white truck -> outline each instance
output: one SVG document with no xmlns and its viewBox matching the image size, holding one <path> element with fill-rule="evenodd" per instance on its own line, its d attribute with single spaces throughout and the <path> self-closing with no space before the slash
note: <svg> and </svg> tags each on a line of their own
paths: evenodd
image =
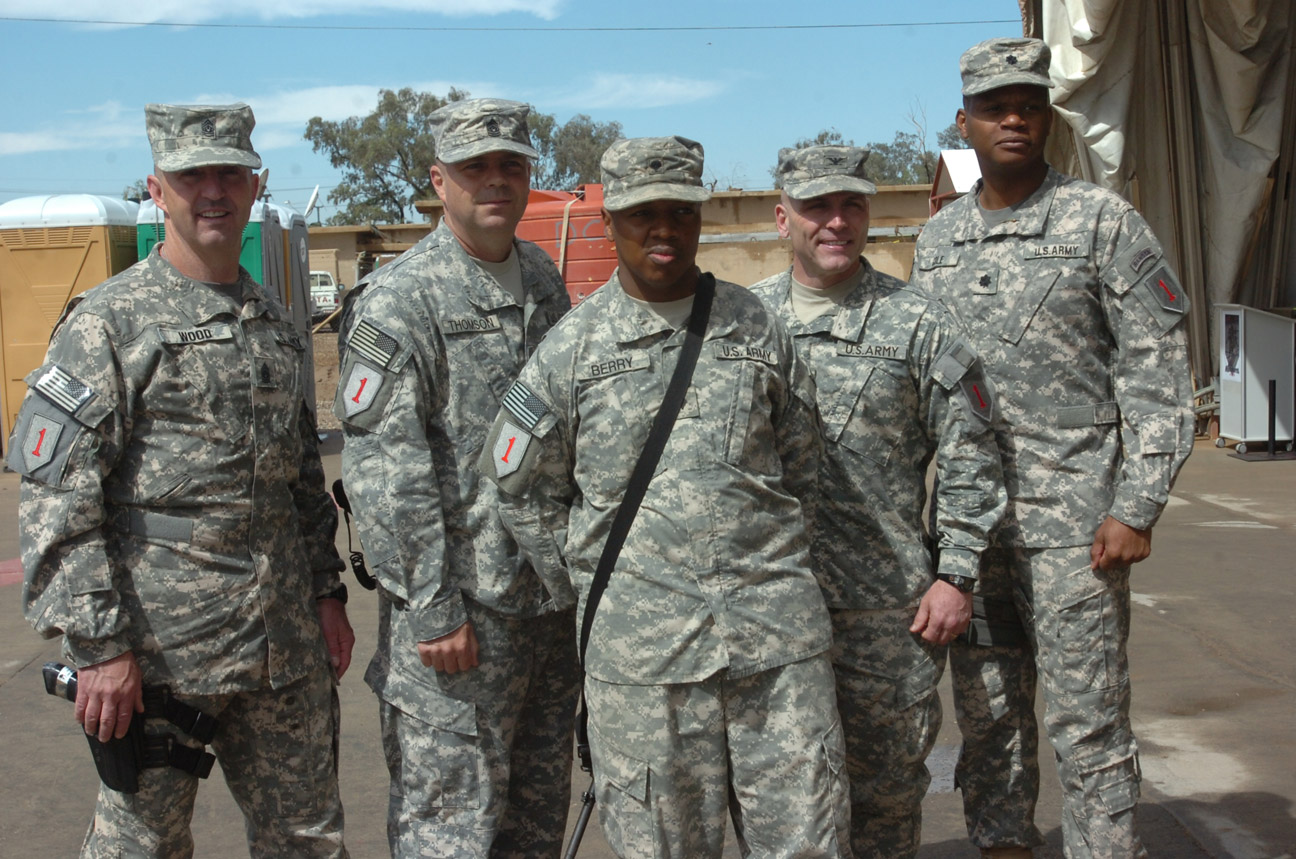
<svg viewBox="0 0 1296 859">
<path fill-rule="evenodd" d="M 344 287 L 338 284 L 333 274 L 328 271 L 311 270 L 309 275 L 310 281 L 311 320 L 313 325 L 317 325 L 335 311 L 339 307 Z M 337 331 L 338 321 L 335 316 L 330 322 L 328 328 L 332 331 Z"/>
</svg>

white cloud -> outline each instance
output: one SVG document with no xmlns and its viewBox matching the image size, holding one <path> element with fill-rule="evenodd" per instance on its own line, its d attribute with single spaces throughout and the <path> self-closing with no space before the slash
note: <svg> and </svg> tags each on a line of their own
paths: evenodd
<svg viewBox="0 0 1296 859">
<path fill-rule="evenodd" d="M 593 76 L 581 86 L 568 88 L 536 102 L 537 104 L 569 106 L 581 110 L 616 108 L 627 110 L 665 107 L 710 99 L 724 92 L 728 85 L 718 80 L 707 80 L 668 76 L 638 75 L 611 73 L 600 73 Z"/>
<path fill-rule="evenodd" d="M 498 85 L 487 82 L 408 81 L 398 85 L 360 84 L 312 87 L 254 95 L 225 92 L 199 93 L 177 101 L 194 104 L 248 103 L 253 109 L 257 122 L 253 137 L 255 147 L 260 152 L 307 144 L 303 137 L 308 120 L 316 115 L 333 122 L 371 112 L 377 104 L 379 89 L 409 87 L 418 91 L 444 94 L 453 86 L 466 90 L 476 97 L 499 95 Z M 0 133 L 0 156 L 138 146 L 145 146 L 142 106 L 127 106 L 115 100 L 65 112 L 61 119 L 32 130 Z"/>
<path fill-rule="evenodd" d="M 364 0 L 279 0 L 267 3 L 262 0 L 155 0 L 147 4 L 123 4 L 118 0 L 64 0 L 53 5 L 46 0 L 11 0 L 5 4 L 5 15 L 71 21 L 128 21 L 134 23 L 172 22 L 194 24 L 248 18 L 260 20 L 303 19 L 325 16 L 375 16 L 379 13 L 394 14 L 431 14 L 457 18 L 515 13 L 529 14 L 546 21 L 556 18 L 567 0 Z M 400 20 L 385 18 L 383 24 L 400 25 Z"/>
</svg>

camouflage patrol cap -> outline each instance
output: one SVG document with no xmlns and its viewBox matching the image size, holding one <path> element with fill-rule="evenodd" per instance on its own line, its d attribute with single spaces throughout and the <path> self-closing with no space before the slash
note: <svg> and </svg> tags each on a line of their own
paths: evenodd
<svg viewBox="0 0 1296 859">
<path fill-rule="evenodd" d="M 876 185 L 866 177 L 865 166 L 870 151 L 859 147 L 835 145 L 821 145 L 802 148 L 784 148 L 780 150 L 776 172 L 785 193 L 792 199 L 803 200 L 831 193 L 845 191 L 871 195 L 877 193 Z"/>
<path fill-rule="evenodd" d="M 649 201 L 665 199 L 700 203 L 710 199 L 711 194 L 702 184 L 704 152 L 701 143 L 679 136 L 622 139 L 615 142 L 605 151 L 600 161 L 601 177 L 604 188 L 604 207 L 609 211 L 618 211 Z"/>
<path fill-rule="evenodd" d="M 253 149 L 250 138 L 255 122 L 252 109 L 244 103 L 225 105 L 175 105 L 152 103 L 146 105 L 146 128 L 156 169 L 171 172 L 204 166 L 233 165 L 259 169 L 263 163 L 260 157 Z"/>
<path fill-rule="evenodd" d="M 963 85 L 961 93 L 965 96 L 975 95 L 1002 87 L 1017 84 L 1035 85 L 1050 88 L 1054 86 L 1049 74 L 1051 51 L 1042 40 L 1028 38 L 997 38 L 981 42 L 965 51 L 959 60 Z"/>
<path fill-rule="evenodd" d="M 538 158 L 538 153 L 531 144 L 528 125 L 529 105 L 519 102 L 500 99 L 481 98 L 449 103 L 436 111 L 430 116 L 431 131 L 434 138 L 437 159 L 446 164 L 458 163 L 491 152 L 502 151 L 518 153 L 532 159 Z"/>
</svg>

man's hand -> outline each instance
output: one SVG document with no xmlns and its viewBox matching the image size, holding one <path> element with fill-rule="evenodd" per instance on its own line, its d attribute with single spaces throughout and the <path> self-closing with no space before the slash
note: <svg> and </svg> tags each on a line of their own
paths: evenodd
<svg viewBox="0 0 1296 859">
<path fill-rule="evenodd" d="M 98 664 L 78 668 L 77 695 L 74 710 L 76 721 L 83 725 L 86 735 L 96 735 L 101 742 L 106 742 L 114 736 L 121 738 L 126 735 L 134 713 L 143 713 L 142 676 L 133 653 L 129 651 Z"/>
<path fill-rule="evenodd" d="M 445 636 L 417 644 L 422 665 L 431 667 L 436 671 L 451 674 L 478 666 L 478 644 L 471 623 L 466 622 L 458 628 Z"/>
<path fill-rule="evenodd" d="M 1091 549 L 1091 569 L 1107 571 L 1129 566 L 1148 557 L 1151 550 L 1151 529 L 1139 530 L 1108 516 L 1097 531 Z"/>
<path fill-rule="evenodd" d="M 334 598 L 325 598 L 316 600 L 317 611 L 335 675 L 340 680 L 349 667 L 355 636 L 348 619 L 345 607 L 341 600 Z"/>
<path fill-rule="evenodd" d="M 910 628 L 910 633 L 921 633 L 924 639 L 935 644 L 947 644 L 966 629 L 970 621 L 972 612 L 972 593 L 965 594 L 945 581 L 936 580 L 922 599 L 914 622 Z"/>
</svg>

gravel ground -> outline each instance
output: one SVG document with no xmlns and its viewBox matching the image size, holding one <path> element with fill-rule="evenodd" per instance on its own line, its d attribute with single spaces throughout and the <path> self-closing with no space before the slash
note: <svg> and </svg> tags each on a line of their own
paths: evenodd
<svg viewBox="0 0 1296 859">
<path fill-rule="evenodd" d="M 315 369 L 317 412 L 317 423 L 319 432 L 340 430 L 341 424 L 332 413 L 333 400 L 338 382 L 338 374 L 337 333 L 323 331 L 313 336 L 313 346 Z"/>
</svg>

